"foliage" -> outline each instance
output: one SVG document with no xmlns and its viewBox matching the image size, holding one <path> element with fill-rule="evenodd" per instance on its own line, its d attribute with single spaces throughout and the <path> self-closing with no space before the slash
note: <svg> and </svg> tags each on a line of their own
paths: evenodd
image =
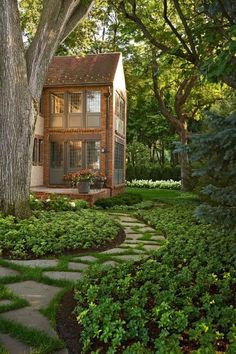
<svg viewBox="0 0 236 354">
<path fill-rule="evenodd" d="M 104 199 L 100 199 L 95 202 L 95 205 L 105 209 L 117 206 L 124 205 L 130 206 L 138 203 L 142 201 L 142 196 L 138 193 L 131 193 L 133 194 L 128 193 L 124 193 L 113 197 Z"/>
<path fill-rule="evenodd" d="M 197 216 L 209 222 L 216 223 L 225 228 L 230 229 L 235 229 L 236 225 L 236 143 L 236 112 L 227 118 L 211 113 L 208 122 L 208 131 L 200 135 L 193 139 L 192 154 L 193 160 L 201 163 L 200 167 L 195 171 L 195 175 L 199 176 L 202 178 L 207 178 L 207 183 L 202 190 L 203 195 L 206 203 L 201 205 L 196 212 Z"/>
<path fill-rule="evenodd" d="M 76 186 L 78 182 L 84 181 L 88 181 L 91 182 L 95 180 L 96 176 L 95 172 L 93 170 L 89 169 L 81 169 L 80 171 L 76 172 L 70 172 L 64 175 L 63 179 L 67 182 L 70 182 L 73 187 L 75 187 Z"/>
<path fill-rule="evenodd" d="M 127 165 L 126 174 L 126 178 L 129 182 L 130 181 L 134 179 L 140 180 L 140 179 L 157 181 L 158 180 L 167 180 L 171 179 L 176 180 L 180 180 L 180 167 L 178 166 L 173 167 L 171 166 L 165 166 L 161 167 L 156 164 L 152 163 L 154 164 L 145 164 L 147 165 L 138 164 L 137 166 L 133 166 L 129 164 Z"/>
<path fill-rule="evenodd" d="M 180 181 L 168 180 L 153 181 L 151 180 L 135 180 L 137 179 L 130 181 L 132 182 L 127 181 L 127 185 L 128 187 L 141 188 L 160 189 L 181 190 L 181 183 Z"/>
<path fill-rule="evenodd" d="M 150 200 L 145 200 L 147 201 L 142 201 L 133 205 L 116 205 L 112 207 L 109 208 L 109 210 L 124 211 L 131 211 L 144 210 L 153 208 L 155 205 L 155 203 L 154 202 Z"/>
<path fill-rule="evenodd" d="M 76 199 L 78 200 L 71 200 L 70 198 L 61 196 L 54 194 L 51 195 L 50 198 L 44 199 L 39 199 L 32 194 L 30 196 L 30 206 L 32 210 L 45 210 L 50 211 L 48 210 L 61 211 L 77 211 L 81 209 L 85 209 L 88 208 L 88 203 L 84 200 Z"/>
<path fill-rule="evenodd" d="M 134 140 L 129 144 L 128 143 L 127 148 L 126 152 L 129 165 L 130 164 L 133 166 L 140 164 L 145 164 L 149 162 L 150 156 L 150 152 L 147 146 L 140 142 L 136 140 Z"/>
<path fill-rule="evenodd" d="M 74 250 L 94 248 L 102 246 L 117 235 L 120 228 L 118 224 L 101 213 L 89 210 L 81 210 L 78 212 L 65 212 L 41 211 L 35 212 L 33 216 L 25 220 L 20 220 L 12 216 L 0 217 L 0 249 L 2 254 L 11 258 L 23 258 L 40 257 L 52 254 L 52 255 Z"/>
<path fill-rule="evenodd" d="M 147 352 L 164 354 L 188 352 L 197 353 L 210 353 L 221 352 L 234 353 L 236 349 L 235 325 L 236 321 L 235 294 L 236 272 L 232 261 L 234 254 L 232 247 L 236 243 L 233 235 L 220 234 L 209 225 L 198 224 L 193 216 L 193 207 L 183 204 L 162 209 L 158 208 L 151 211 L 141 211 L 137 215 L 164 232 L 168 238 L 168 243 L 147 260 L 133 264 L 127 264 L 108 270 L 94 268 L 87 273 L 85 278 L 79 282 L 75 292 L 77 320 L 82 327 L 81 339 L 83 346 L 83 353 L 91 352 L 91 348 L 102 348 L 108 353 L 142 353 Z"/>
</svg>

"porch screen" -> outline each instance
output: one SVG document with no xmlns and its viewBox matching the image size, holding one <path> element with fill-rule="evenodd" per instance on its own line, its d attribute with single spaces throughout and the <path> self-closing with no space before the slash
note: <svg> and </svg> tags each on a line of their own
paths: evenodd
<svg viewBox="0 0 236 354">
<path fill-rule="evenodd" d="M 115 143 L 115 153 L 114 172 L 114 179 L 115 185 L 122 184 L 124 181 L 124 145 L 120 143 L 116 142 Z"/>
<path fill-rule="evenodd" d="M 86 146 L 87 154 L 86 152 L 87 157 L 86 155 L 87 168 L 90 168 L 95 170 L 99 170 L 100 168 L 100 141 L 87 141 Z"/>
</svg>

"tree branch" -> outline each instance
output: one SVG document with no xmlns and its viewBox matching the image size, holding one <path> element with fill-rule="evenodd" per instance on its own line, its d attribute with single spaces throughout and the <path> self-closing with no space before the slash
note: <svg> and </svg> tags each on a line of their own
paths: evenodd
<svg viewBox="0 0 236 354">
<path fill-rule="evenodd" d="M 196 66 L 196 64 L 199 60 L 194 41 L 191 30 L 188 25 L 187 21 L 183 13 L 178 0 L 173 0 L 175 8 L 184 27 L 186 35 L 187 35 L 191 49 L 192 53 L 192 61 Z"/>
<path fill-rule="evenodd" d="M 160 112 L 162 113 L 162 114 L 171 125 L 174 126 L 177 131 L 178 131 L 181 129 L 181 125 L 179 121 L 175 117 L 175 116 L 170 113 L 166 106 L 163 98 L 163 94 L 159 86 L 158 79 L 158 66 L 156 60 L 157 59 L 153 57 L 152 64 L 152 69 L 153 87 L 155 96 L 159 105 Z"/>
<path fill-rule="evenodd" d="M 182 120 L 184 119 L 183 114 L 183 107 L 185 104 L 190 95 L 193 88 L 199 76 L 195 75 L 190 78 L 185 78 L 182 82 L 176 94 L 175 98 L 175 102 L 174 104 L 176 113 L 179 119 Z"/>
<path fill-rule="evenodd" d="M 42 88 L 49 64 L 58 46 L 63 38 L 71 32 L 76 24 L 75 20 L 81 21 L 87 12 L 85 10 L 84 0 L 44 0 L 43 7 L 38 27 L 34 38 L 26 53 L 26 57 L 28 73 L 28 78 L 29 86 L 33 96 L 36 100 L 40 97 Z M 90 6 L 95 0 L 87 0 L 86 4 Z"/>
<path fill-rule="evenodd" d="M 61 35 L 60 39 L 60 43 L 64 41 L 73 30 L 74 30 L 78 23 L 82 21 L 87 15 L 90 11 L 92 7 L 94 2 L 92 1 L 86 1 L 88 2 L 83 1 L 82 3 L 81 1 L 76 10 L 77 11 L 74 11 L 68 22 L 66 27 Z"/>
<path fill-rule="evenodd" d="M 168 11 L 167 0 L 163 0 L 163 5 L 164 7 L 163 12 L 163 16 L 166 22 L 172 31 L 183 46 L 185 49 L 189 54 L 190 55 L 192 55 L 192 53 L 191 51 L 184 40 L 183 39 L 179 32 L 177 30 L 168 17 L 167 12 L 168 14 Z"/>
</svg>

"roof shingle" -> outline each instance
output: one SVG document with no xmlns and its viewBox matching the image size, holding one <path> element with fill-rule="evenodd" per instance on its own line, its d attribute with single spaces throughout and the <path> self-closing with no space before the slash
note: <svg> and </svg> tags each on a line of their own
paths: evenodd
<svg viewBox="0 0 236 354">
<path fill-rule="evenodd" d="M 119 53 L 103 53 L 105 54 L 89 55 L 84 57 L 64 56 L 56 56 L 53 58 L 48 71 L 44 86 L 58 86 L 92 84 L 108 84 L 113 82 L 119 59 L 121 54 Z"/>
</svg>

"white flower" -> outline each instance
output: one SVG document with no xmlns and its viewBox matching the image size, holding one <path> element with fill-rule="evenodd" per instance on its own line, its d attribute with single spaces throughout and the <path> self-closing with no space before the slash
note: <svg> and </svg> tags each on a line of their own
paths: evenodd
<svg viewBox="0 0 236 354">
<path fill-rule="evenodd" d="M 69 203 L 71 207 L 75 207 L 76 206 L 75 202 L 69 202 Z"/>
</svg>

